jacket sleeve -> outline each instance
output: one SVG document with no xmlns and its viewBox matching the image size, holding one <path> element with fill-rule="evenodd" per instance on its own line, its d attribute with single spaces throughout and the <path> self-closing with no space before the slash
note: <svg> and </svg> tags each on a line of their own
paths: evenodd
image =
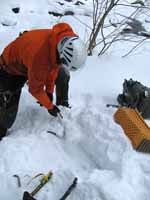
<svg viewBox="0 0 150 200">
<path fill-rule="evenodd" d="M 58 74 L 59 68 L 57 67 L 58 68 L 55 67 L 53 68 L 52 69 L 48 75 L 46 82 L 46 90 L 47 92 L 52 94 L 54 91 L 55 84 Z"/>
<path fill-rule="evenodd" d="M 52 109 L 53 108 L 53 104 L 50 100 L 46 93 L 44 88 L 46 84 L 47 78 L 47 70 L 45 70 L 45 66 L 41 66 L 39 70 L 39 67 L 38 70 L 34 68 L 36 67 L 34 66 L 28 70 L 29 89 L 29 92 L 44 106 L 48 109 Z"/>
</svg>

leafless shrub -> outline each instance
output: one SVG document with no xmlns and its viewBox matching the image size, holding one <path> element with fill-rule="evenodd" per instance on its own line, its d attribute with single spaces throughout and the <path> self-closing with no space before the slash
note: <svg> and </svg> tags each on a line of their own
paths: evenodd
<svg viewBox="0 0 150 200">
<path fill-rule="evenodd" d="M 143 15 L 146 17 L 150 17 L 150 0 L 148 0 L 144 2 L 140 0 L 136 0 L 136 1 L 130 4 L 128 2 L 120 0 L 93 0 L 93 27 L 90 36 L 89 40 L 88 53 L 90 55 L 92 55 L 93 49 L 98 46 L 100 50 L 98 55 L 101 55 L 105 53 L 111 46 L 114 42 L 117 42 L 122 40 L 125 41 L 134 43 L 133 47 L 125 56 L 131 53 L 136 49 L 146 40 L 150 38 L 150 34 L 146 29 L 140 19 L 142 18 L 143 20 Z M 121 13 L 120 14 L 120 9 L 126 8 L 124 7 L 128 7 L 130 10 L 130 14 L 126 16 Z M 112 20 L 114 15 L 116 20 Z M 150 23 L 150 19 L 149 22 L 147 19 L 147 23 Z"/>
</svg>

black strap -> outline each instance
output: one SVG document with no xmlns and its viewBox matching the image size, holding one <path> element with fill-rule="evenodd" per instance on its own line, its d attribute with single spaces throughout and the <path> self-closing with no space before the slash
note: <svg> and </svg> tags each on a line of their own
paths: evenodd
<svg viewBox="0 0 150 200">
<path fill-rule="evenodd" d="M 7 66 L 6 61 L 5 63 L 4 55 L 3 57 L 2 53 L 0 57 L 2 61 L 2 66 Z"/>
<path fill-rule="evenodd" d="M 9 65 L 7 65 L 3 55 L 1 53 L 0 59 L 1 57 L 2 63 L 2 70 L 3 68 L 6 72 L 8 68 L 9 70 Z M 27 76 L 27 69 L 25 65 L 21 64 L 19 64 L 23 67 L 20 67 L 20 72 L 26 75 L 25 76 Z M 21 75 L 23 76 L 25 75 Z M 10 63 L 10 65 L 11 65 L 11 64 Z M 14 64 L 14 66 L 15 66 L 15 65 Z"/>
</svg>

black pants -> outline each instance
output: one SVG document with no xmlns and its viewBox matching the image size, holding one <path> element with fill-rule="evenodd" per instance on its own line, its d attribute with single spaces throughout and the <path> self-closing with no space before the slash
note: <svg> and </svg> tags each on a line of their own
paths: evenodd
<svg viewBox="0 0 150 200">
<path fill-rule="evenodd" d="M 4 128 L 7 129 L 11 127 L 16 118 L 17 113 L 18 109 L 19 100 L 20 98 L 21 90 L 27 80 L 25 77 L 21 76 L 13 76 L 1 69 L 0 72 L 0 128 Z"/>
<path fill-rule="evenodd" d="M 4 71 L 5 70 L 0 70 L 0 129 L 3 128 L 7 129 L 11 127 L 15 120 L 17 115 L 19 102 L 22 88 L 27 80 L 27 78 L 23 76 L 17 76 L 11 75 Z M 61 67 L 59 71 L 57 80 L 56 81 L 56 103 L 59 103 L 57 104 L 62 105 L 62 102 L 68 102 L 68 96 L 69 82 L 70 76 L 69 72 L 64 69 L 66 68 Z"/>
<path fill-rule="evenodd" d="M 56 80 L 56 104 L 58 105 L 69 106 L 68 100 L 68 96 L 69 86 L 70 75 L 69 71 L 65 68 L 64 67 L 60 67 L 60 68 L 57 79 Z"/>
</svg>

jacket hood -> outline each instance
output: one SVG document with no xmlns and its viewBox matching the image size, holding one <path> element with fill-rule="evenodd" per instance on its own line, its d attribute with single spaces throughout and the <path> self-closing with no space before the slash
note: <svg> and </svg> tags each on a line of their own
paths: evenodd
<svg viewBox="0 0 150 200">
<path fill-rule="evenodd" d="M 64 37 L 69 36 L 78 36 L 73 30 L 69 24 L 65 23 L 61 23 L 54 25 L 51 31 L 50 37 L 49 42 L 50 40 L 50 57 L 52 62 L 51 63 L 52 67 L 58 67 L 56 55 L 57 47 L 58 44 Z"/>
</svg>

